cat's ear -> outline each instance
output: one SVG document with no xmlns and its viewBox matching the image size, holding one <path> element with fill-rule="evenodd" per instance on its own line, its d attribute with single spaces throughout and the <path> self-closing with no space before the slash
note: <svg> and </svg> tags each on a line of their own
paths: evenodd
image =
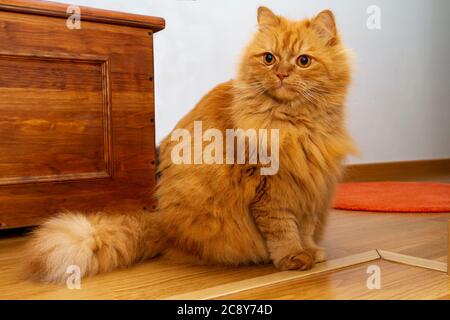
<svg viewBox="0 0 450 320">
<path fill-rule="evenodd" d="M 329 10 L 324 10 L 318 14 L 315 18 L 313 18 L 311 22 L 311 26 L 317 31 L 319 35 L 327 41 L 327 45 L 333 46 L 332 45 L 336 44 L 337 40 L 337 33 L 335 19 L 333 13 Z"/>
<path fill-rule="evenodd" d="M 279 24 L 280 19 L 271 10 L 266 7 L 262 6 L 261 5 L 258 9 L 257 14 L 257 18 L 259 26 L 266 26 L 275 25 Z"/>
</svg>

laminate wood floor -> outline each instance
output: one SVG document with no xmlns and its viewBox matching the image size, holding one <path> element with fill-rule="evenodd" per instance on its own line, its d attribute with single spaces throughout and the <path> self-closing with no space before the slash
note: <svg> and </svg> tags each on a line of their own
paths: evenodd
<svg viewBox="0 0 450 320">
<path fill-rule="evenodd" d="M 27 258 L 21 255 L 21 249 L 25 241 L 24 235 L 13 236 L 0 234 L 0 299 L 162 299 L 201 290 L 263 276 L 279 272 L 271 265 L 230 268 L 176 264 L 163 258 L 148 261 L 124 270 L 119 270 L 85 279 L 81 283 L 81 289 L 69 289 L 64 285 L 52 285 L 36 283 L 21 279 L 19 269 L 20 261 Z M 329 272 L 314 275 L 303 278 L 247 290 L 244 286 L 232 294 L 218 297 L 233 299 L 446 299 L 450 297 L 449 278 L 445 273 L 384 261 L 377 260 Z M 450 213 L 416 214 L 402 214 L 337 211 L 330 212 L 330 219 L 322 245 L 328 249 L 329 259 L 335 259 L 375 249 L 382 249 L 418 257 L 447 262 L 447 230 Z M 376 264 L 381 268 L 381 289 L 369 290 L 366 285 L 367 277 L 367 266 Z"/>
</svg>

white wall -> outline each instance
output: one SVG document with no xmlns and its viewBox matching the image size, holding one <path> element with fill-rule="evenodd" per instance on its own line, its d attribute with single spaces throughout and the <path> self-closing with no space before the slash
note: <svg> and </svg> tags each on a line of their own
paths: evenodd
<svg viewBox="0 0 450 320">
<path fill-rule="evenodd" d="M 450 158 L 450 38 L 448 32 L 450 28 L 450 0 L 315 0 L 274 0 L 270 1 L 242 0 L 73 0 L 76 4 L 149 15 L 161 16 L 166 19 L 166 29 L 155 36 L 155 64 L 157 131 L 157 141 L 161 140 L 184 114 L 188 112 L 205 93 L 217 84 L 233 77 L 241 50 L 256 28 L 256 7 L 262 3 L 278 13 L 294 19 L 310 16 L 325 8 L 333 9 L 347 45 L 353 49 L 356 55 L 357 72 L 348 102 L 349 114 L 349 127 L 362 152 L 362 159 L 350 159 L 350 162 L 375 162 L 439 158 Z M 378 5 L 381 10 L 381 30 L 368 30 L 366 23 L 368 15 L 365 11 L 369 5 Z"/>
</svg>

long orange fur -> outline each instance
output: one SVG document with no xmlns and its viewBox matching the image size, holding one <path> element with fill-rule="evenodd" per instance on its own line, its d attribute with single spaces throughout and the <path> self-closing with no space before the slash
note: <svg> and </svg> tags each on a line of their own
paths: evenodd
<svg viewBox="0 0 450 320">
<path fill-rule="evenodd" d="M 235 79 L 219 85 L 207 94 L 176 126 L 193 132 L 193 122 L 202 120 L 203 130 L 213 127 L 222 131 L 235 128 L 280 129 L 280 162 L 278 174 L 262 176 L 257 165 L 245 164 L 173 164 L 170 153 L 176 143 L 168 137 L 162 141 L 160 148 L 159 180 L 156 192 L 158 207 L 155 213 L 137 213 L 120 215 L 67 213 L 48 221 L 36 230 L 28 244 L 26 254 L 26 274 L 46 282 L 60 282 L 66 279 L 66 268 L 70 265 L 79 265 L 82 277 L 129 265 L 162 254 L 176 260 L 207 264 L 233 265 L 267 263 L 271 262 L 280 269 L 309 269 L 317 262 L 325 260 L 325 251 L 316 244 L 321 236 L 333 191 L 341 175 L 343 160 L 354 148 L 345 128 L 344 104 L 351 76 L 347 52 L 336 29 L 333 13 L 326 9 L 311 20 L 291 21 L 274 14 L 267 8 L 261 6 L 258 10 L 258 32 L 244 51 L 238 73 Z M 300 67 L 297 58 L 306 54 L 312 61 L 308 67 Z M 270 66 L 262 60 L 269 51 L 276 60 Z M 278 76 L 281 72 L 284 76 L 282 87 Z"/>
</svg>

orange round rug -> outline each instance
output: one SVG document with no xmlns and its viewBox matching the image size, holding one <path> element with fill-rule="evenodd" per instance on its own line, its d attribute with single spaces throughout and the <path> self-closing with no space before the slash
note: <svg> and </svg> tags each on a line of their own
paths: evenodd
<svg viewBox="0 0 450 320">
<path fill-rule="evenodd" d="M 339 186 L 335 198 L 333 207 L 337 209 L 363 211 L 384 212 L 418 212 L 422 213 L 429 212 L 450 212 L 450 184 L 422 182 L 365 182 L 361 183 L 344 183 Z"/>
</svg>

